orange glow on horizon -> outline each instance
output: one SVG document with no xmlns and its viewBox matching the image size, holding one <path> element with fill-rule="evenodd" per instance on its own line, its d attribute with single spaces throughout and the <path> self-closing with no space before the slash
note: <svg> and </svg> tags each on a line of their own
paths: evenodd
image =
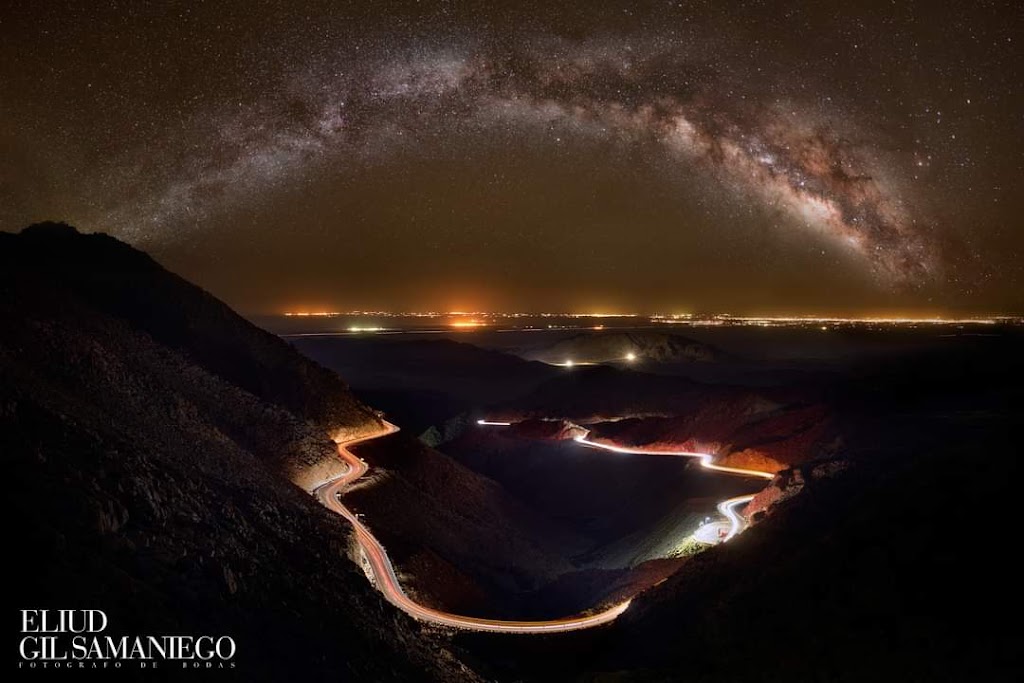
<svg viewBox="0 0 1024 683">
<path fill-rule="evenodd" d="M 486 326 L 486 323 L 474 319 L 468 320 L 455 320 L 448 323 L 450 327 L 458 329 L 468 329 Z"/>
<path fill-rule="evenodd" d="M 311 307 L 288 310 L 277 314 L 286 317 L 311 318 L 359 317 L 392 318 L 450 318 L 443 324 L 456 329 L 467 329 L 498 324 L 507 320 L 538 318 L 560 318 L 594 322 L 584 323 L 589 329 L 600 330 L 608 328 L 605 320 L 611 319 L 628 320 L 633 319 L 653 324 L 710 325 L 826 325 L 868 324 L 883 325 L 945 325 L 1019 323 L 1024 319 L 1015 315 L 965 315 L 920 313 L 857 315 L 831 315 L 819 314 L 797 315 L 748 315 L 724 313 L 675 313 L 671 314 L 547 312 L 541 313 L 456 310 L 452 311 L 415 311 L 361 310 L 341 311 Z"/>
</svg>

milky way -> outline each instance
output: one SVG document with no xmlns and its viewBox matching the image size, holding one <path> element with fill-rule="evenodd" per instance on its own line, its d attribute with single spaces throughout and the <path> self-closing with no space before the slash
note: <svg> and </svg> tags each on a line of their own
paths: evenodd
<svg viewBox="0 0 1024 683">
<path fill-rule="evenodd" d="M 626 143 L 639 138 L 654 139 L 681 164 L 697 165 L 719 178 L 722 192 L 750 193 L 769 206 L 786 211 L 793 219 L 787 228 L 813 231 L 841 246 L 883 280 L 910 284 L 935 275 L 939 267 L 938 251 L 921 226 L 928 222 L 911 216 L 882 163 L 841 131 L 852 123 L 817 112 L 803 111 L 797 103 L 753 103 L 743 107 L 700 82 L 703 65 L 682 60 L 669 51 L 646 52 L 620 44 L 556 46 L 547 41 L 544 46 L 497 55 L 486 51 L 416 53 L 408 59 L 359 63 L 352 73 L 330 79 L 308 75 L 293 82 L 285 98 L 215 119 L 207 143 L 191 153 L 162 185 L 129 193 L 132 198 L 101 218 L 103 224 L 118 226 L 140 242 L 162 239 L 186 218 L 200 219 L 302 175 L 321 163 L 359 163 L 369 155 L 386 155 L 404 134 L 413 137 L 441 126 L 501 126 L 527 138 L 552 125 L 566 129 L 567 133 Z"/>
<path fill-rule="evenodd" d="M 239 244 L 256 254 L 274 253 L 291 238 L 358 253 L 367 270 L 385 254 L 425 281 L 436 277 L 415 245 L 431 248 L 431 259 L 458 252 L 460 270 L 480 261 L 500 289 L 516 286 L 517 259 L 528 253 L 552 287 L 614 276 L 609 286 L 632 287 L 619 251 L 637 242 L 658 248 L 630 256 L 671 270 L 673 253 L 703 274 L 800 292 L 800 276 L 844 287 L 847 304 L 870 289 L 883 300 L 939 302 L 943 293 L 967 302 L 986 286 L 1013 292 L 1020 201 L 1009 188 L 1020 173 L 1018 79 L 1012 77 L 1019 55 L 1005 7 L 978 8 L 951 21 L 935 21 L 913 1 L 879 11 L 839 11 L 757 3 L 664 2 L 640 9 L 632 2 L 536 4 L 473 10 L 448 3 L 368 4 L 229 2 L 166 13 L 125 12 L 116 4 L 84 3 L 57 19 L 27 10 L 7 24 L 0 111 L 8 166 L 0 168 L 0 228 L 16 229 L 31 219 L 66 218 L 87 229 L 108 231 L 148 250 L 187 260 L 192 273 L 214 272 Z M 564 182 L 565 202 L 530 194 Z M 638 298 L 662 297 L 662 284 L 650 278 Z M 478 161 L 487 184 L 465 181 Z M 352 199 L 352 191 L 375 197 L 371 209 Z M 574 266 L 566 267 L 567 248 L 575 249 Z"/>
</svg>

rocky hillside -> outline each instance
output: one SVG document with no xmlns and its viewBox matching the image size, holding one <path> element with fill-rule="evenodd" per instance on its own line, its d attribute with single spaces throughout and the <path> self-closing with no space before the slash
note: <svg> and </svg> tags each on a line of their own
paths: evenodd
<svg viewBox="0 0 1024 683">
<path fill-rule="evenodd" d="M 683 377 L 657 375 L 626 369 L 605 366 L 568 369 L 527 395 L 495 405 L 485 412 L 489 419 L 512 421 L 561 418 L 584 424 L 594 431 L 591 438 L 655 450 L 688 450 L 715 454 L 719 464 L 775 472 L 835 450 L 834 409 L 822 388 L 815 385 L 798 385 L 787 387 L 751 387 L 703 384 Z"/>
<path fill-rule="evenodd" d="M 648 560 L 672 556 L 684 539 L 707 515 L 715 515 L 716 501 L 761 489 L 763 482 L 712 473 L 693 467 L 690 459 L 658 456 L 628 456 L 583 446 L 571 440 L 572 428 L 559 429 L 560 421 L 527 423 L 506 428 L 478 427 L 466 430 L 459 438 L 443 445 L 444 450 L 466 466 L 493 479 L 530 508 L 564 524 L 589 542 L 586 549 L 572 558 L 580 568 L 609 570 L 635 567 Z"/>
<path fill-rule="evenodd" d="M 779 472 L 791 466 L 834 452 L 837 438 L 832 423 L 831 409 L 825 404 L 798 398 L 785 399 L 778 395 L 771 398 L 744 389 L 731 393 L 723 392 L 703 402 L 692 412 L 678 416 L 628 419 L 593 425 L 592 438 L 656 450 L 682 450 L 714 454 L 719 465 L 769 472 Z"/>
<path fill-rule="evenodd" d="M 1014 556 L 1015 520 L 1018 514 L 1019 428 L 1024 382 L 1020 329 L 984 334 L 936 335 L 931 350 L 881 363 L 875 359 L 852 368 L 832 397 L 844 439 L 835 458 L 809 461 L 783 472 L 754 502 L 755 525 L 731 541 L 690 558 L 675 574 L 638 597 L 619 621 L 606 631 L 510 643 L 469 635 L 461 641 L 481 661 L 495 662 L 493 674 L 502 681 L 851 681 L 1017 681 L 1021 636 L 1015 624 L 1021 590 Z"/>
<path fill-rule="evenodd" d="M 527 594 L 576 569 L 570 558 L 587 547 L 584 539 L 559 522 L 510 496 L 505 488 L 406 434 L 400 433 L 357 446 L 356 452 L 372 466 L 364 482 L 357 483 L 345 497 L 347 505 L 366 516 L 367 523 L 387 548 L 408 589 L 424 602 L 440 609 L 478 616 L 509 618 L 539 618 L 567 616 L 563 613 L 540 610 L 528 611 Z"/>
<path fill-rule="evenodd" d="M 18 520 L 9 547 L 19 549 L 12 586 L 32 607 L 97 607 L 106 610 L 117 629 L 129 633 L 225 633 L 238 641 L 237 674 L 246 680 L 280 680 L 301 674 L 359 680 L 472 680 L 475 676 L 444 654 L 444 644 L 381 600 L 352 560 L 353 544 L 346 524 L 288 481 L 336 458 L 330 437 L 375 429 L 377 417 L 353 399 L 339 379 L 276 338 L 247 323 L 219 301 L 167 271 L 144 254 L 104 235 L 81 235 L 66 226 L 47 224 L 0 236 L 0 447 L 7 475 L 8 519 Z"/>
</svg>

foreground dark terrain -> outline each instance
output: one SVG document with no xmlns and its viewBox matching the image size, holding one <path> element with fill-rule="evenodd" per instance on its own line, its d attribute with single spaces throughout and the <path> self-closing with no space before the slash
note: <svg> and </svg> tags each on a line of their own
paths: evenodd
<svg viewBox="0 0 1024 683">
<path fill-rule="evenodd" d="M 375 428 L 377 417 L 351 397 L 343 382 L 142 254 L 104 235 L 82 236 L 60 225 L 41 225 L 17 235 L 0 234 L 0 437 L 6 470 L 8 542 L 17 608 L 103 608 L 109 615 L 113 634 L 227 634 L 238 642 L 236 677 L 245 680 L 286 680 L 297 674 L 355 680 L 472 680 L 472 674 L 444 655 L 444 645 L 382 600 L 349 557 L 352 547 L 348 526 L 287 480 L 295 469 L 335 457 L 331 433 Z"/>
<path fill-rule="evenodd" d="M 1020 592 L 1013 556 L 1020 451 L 1015 432 L 1020 419 L 1021 391 L 1020 336 L 1015 332 L 987 338 L 954 340 L 943 350 L 852 373 L 836 402 L 843 415 L 842 470 L 833 458 L 818 465 L 813 461 L 786 471 L 751 505 L 757 524 L 733 541 L 692 558 L 670 579 L 643 594 L 613 627 L 601 633 L 510 643 L 467 634 L 460 640 L 472 657 L 490 663 L 503 678 L 557 679 L 670 681 L 675 680 L 1013 680 L 1020 671 L 1021 633 L 1015 622 Z M 592 674 L 580 677 L 580 661 Z"/>
<path fill-rule="evenodd" d="M 1019 669 L 1020 632 L 1012 624 L 1019 590 L 1011 557 L 1020 449 L 1013 434 L 1021 416 L 1023 368 L 1020 328 L 996 325 L 833 329 L 721 332 L 707 339 L 729 342 L 735 353 L 707 352 L 631 367 L 546 368 L 521 365 L 519 386 L 497 384 L 466 401 L 465 370 L 451 357 L 454 346 L 489 345 L 494 336 L 462 334 L 454 341 L 416 337 L 381 340 L 381 368 L 406 352 L 411 359 L 446 354 L 448 381 L 430 364 L 409 367 L 403 411 L 449 415 L 422 436 L 439 450 L 500 483 L 511 495 L 582 536 L 587 549 L 569 558 L 577 567 L 538 595 L 563 610 L 610 593 L 628 569 L 640 582 L 646 551 L 664 552 L 658 541 L 672 524 L 685 525 L 688 480 L 666 463 L 595 457 L 542 425 L 499 431 L 474 428 L 476 416 L 515 421 L 543 417 L 575 420 L 617 443 L 674 447 L 698 445 L 717 453 L 719 462 L 778 470 L 778 477 L 747 508 L 754 525 L 735 540 L 673 565 L 669 579 L 642 593 L 618 622 L 603 631 L 524 639 L 465 634 L 456 637 L 464 659 L 500 680 L 966 680 L 1012 680 Z M 373 349 L 371 339 L 321 338 L 294 342 L 329 366 L 345 361 L 348 348 Z M 374 356 L 363 349 L 360 392 L 373 392 Z M 433 375 L 430 399 L 418 394 L 418 373 Z M 585 353 L 563 340 L 554 344 L 562 355 Z M 388 380 L 388 395 L 402 394 L 397 376 Z M 467 366 L 481 352 L 466 352 Z M 523 355 L 538 354 L 536 341 Z"/>
<path fill-rule="evenodd" d="M 17 596 L 35 608 L 102 607 L 116 630 L 129 633 L 224 633 L 236 637 L 240 679 L 583 681 L 882 680 L 1013 680 L 1019 671 L 1018 584 L 1013 556 L 1023 365 L 1019 328 L 846 330 L 803 348 L 786 331 L 743 344 L 640 332 L 570 336 L 498 348 L 486 338 L 316 338 L 288 343 L 244 321 L 220 302 L 117 240 L 47 223 L 14 235 L 0 234 L 0 449 L 8 468 L 8 515 Z M 308 358 L 338 370 L 362 400 L 385 410 L 404 431 L 357 447 L 371 470 L 345 498 L 386 546 L 410 595 L 438 609 L 506 618 L 558 616 L 643 592 L 611 628 L 552 636 L 452 634 L 417 623 L 383 601 L 360 571 L 348 525 L 301 490 L 331 473 L 336 461 L 333 439 L 372 433 L 381 421 L 334 373 Z M 753 525 L 729 542 L 695 555 L 672 549 L 721 498 L 764 486 L 698 471 L 686 460 L 590 452 L 570 440 L 577 423 L 609 442 L 667 449 L 700 448 L 725 463 L 778 473 L 745 510 Z M 538 361 L 590 353 L 613 359 L 633 349 L 650 355 L 636 367 L 618 363 L 567 370 Z M 521 423 L 505 431 L 478 428 L 479 416 Z M 770 342 L 793 351 L 783 359 L 756 356 Z"/>
</svg>

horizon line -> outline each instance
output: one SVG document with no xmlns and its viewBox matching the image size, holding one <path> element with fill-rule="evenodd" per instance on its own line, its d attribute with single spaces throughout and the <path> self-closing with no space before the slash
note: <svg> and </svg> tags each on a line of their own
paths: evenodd
<svg viewBox="0 0 1024 683">
<path fill-rule="evenodd" d="M 996 323 L 1023 319 L 1024 314 L 1016 313 L 938 314 L 934 313 L 908 314 L 867 314 L 861 315 L 839 314 L 749 314 L 721 313 L 679 313 L 675 314 L 653 313 L 575 312 L 519 312 L 454 310 L 450 311 L 433 310 L 425 311 L 365 310 L 332 311 L 325 310 L 292 310 L 286 311 L 251 313 L 258 316 L 312 318 L 347 317 L 367 317 L 371 316 L 403 318 L 473 317 L 508 319 L 523 318 L 619 319 L 640 319 L 663 324 L 709 321 L 766 322 L 812 322 L 939 323 Z"/>
</svg>

